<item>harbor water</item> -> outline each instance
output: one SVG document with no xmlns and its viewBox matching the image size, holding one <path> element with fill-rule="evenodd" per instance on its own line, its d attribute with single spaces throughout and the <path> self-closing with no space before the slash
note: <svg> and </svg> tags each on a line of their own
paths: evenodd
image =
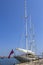
<svg viewBox="0 0 43 65">
<path fill-rule="evenodd" d="M 16 64 L 17 61 L 19 64 L 19 60 L 18 62 L 15 58 L 10 58 L 12 59 L 0 59 L 0 65 L 12 65 Z"/>
</svg>

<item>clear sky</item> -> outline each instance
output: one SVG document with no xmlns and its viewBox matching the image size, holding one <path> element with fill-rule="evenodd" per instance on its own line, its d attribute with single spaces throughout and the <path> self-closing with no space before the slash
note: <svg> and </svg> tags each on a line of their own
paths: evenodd
<svg viewBox="0 0 43 65">
<path fill-rule="evenodd" d="M 25 31 L 25 27 L 24 14 L 24 0 L 0 0 L 0 55 L 8 55 L 8 54 L 11 49 L 15 49 L 16 47 L 20 47 L 25 48 L 25 41 L 24 43 L 25 37 L 25 33 L 24 35 Z M 41 52 L 43 51 L 43 0 L 26 0 L 28 1 L 27 8 L 28 12 L 28 16 L 30 16 L 30 9 L 31 7 L 31 11 L 32 21 L 34 25 L 35 36 L 37 48 L 38 50 L 36 51 Z M 30 4 L 31 2 L 31 6 Z"/>
</svg>

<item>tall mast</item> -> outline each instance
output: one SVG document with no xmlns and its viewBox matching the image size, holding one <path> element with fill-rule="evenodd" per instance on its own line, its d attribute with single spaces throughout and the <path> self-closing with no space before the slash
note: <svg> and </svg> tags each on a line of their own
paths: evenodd
<svg viewBox="0 0 43 65">
<path fill-rule="evenodd" d="M 27 21 L 27 0 L 25 0 L 25 18 L 26 30 L 26 49 L 28 49 L 28 32 Z"/>
<path fill-rule="evenodd" d="M 33 44 L 33 26 L 31 18 L 31 0 L 30 1 L 30 13 L 29 24 L 30 25 L 29 28 L 30 38 L 29 43 L 30 41 L 30 50 L 32 50 Z"/>
<path fill-rule="evenodd" d="M 30 50 L 34 51 L 35 53 L 36 51 L 35 40 L 35 36 L 34 29 L 34 25 L 32 24 L 31 17 L 31 13 L 30 15 Z"/>
<path fill-rule="evenodd" d="M 30 50 L 33 50 L 31 51 L 36 50 L 35 47 L 35 38 L 34 27 L 31 20 L 31 12 L 30 14 L 30 22 L 29 20 L 30 24 L 29 22 L 30 28 L 29 26 L 30 30 L 29 29 L 30 37 Z M 26 30 L 25 28 L 26 32 L 26 48 L 28 51 L 28 21 L 27 8 L 27 0 L 23 0 L 25 1 L 25 24 Z M 31 11 L 31 8 L 30 9 Z"/>
</svg>

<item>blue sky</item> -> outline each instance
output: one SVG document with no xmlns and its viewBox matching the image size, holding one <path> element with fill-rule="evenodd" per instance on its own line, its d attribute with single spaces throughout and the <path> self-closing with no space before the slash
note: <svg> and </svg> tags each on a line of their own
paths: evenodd
<svg viewBox="0 0 43 65">
<path fill-rule="evenodd" d="M 25 40 L 24 42 L 25 38 L 25 27 L 24 14 L 24 0 L 0 0 L 0 55 L 8 55 L 8 54 L 11 49 L 15 49 L 17 47 L 25 48 Z M 32 22 L 34 25 L 35 37 L 36 41 L 37 49 L 38 52 L 42 52 L 43 50 L 43 0 L 27 0 L 28 2 L 27 1 L 28 5 L 27 3 L 28 16 L 30 16 L 30 12 L 31 14 Z M 30 10 L 31 7 L 31 11 Z"/>
</svg>

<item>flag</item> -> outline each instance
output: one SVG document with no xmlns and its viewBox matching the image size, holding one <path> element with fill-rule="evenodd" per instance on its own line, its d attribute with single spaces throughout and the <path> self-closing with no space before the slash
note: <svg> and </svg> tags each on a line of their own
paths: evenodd
<svg viewBox="0 0 43 65">
<path fill-rule="evenodd" d="M 13 49 L 12 49 L 8 57 L 9 59 L 10 57 L 14 52 Z"/>
</svg>

